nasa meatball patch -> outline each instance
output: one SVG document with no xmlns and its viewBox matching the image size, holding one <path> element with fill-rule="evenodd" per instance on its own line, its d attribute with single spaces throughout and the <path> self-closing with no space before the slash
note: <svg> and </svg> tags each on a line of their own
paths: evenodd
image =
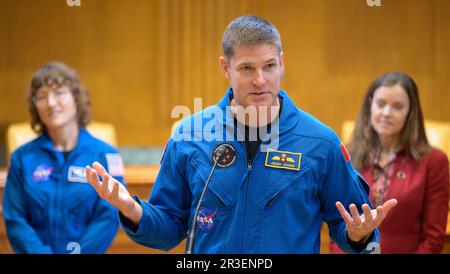
<svg viewBox="0 0 450 274">
<path fill-rule="evenodd" d="M 214 218 L 217 213 L 217 211 L 213 211 L 207 208 L 202 207 L 199 211 L 197 217 L 196 215 L 197 224 L 199 229 L 204 232 L 208 232 L 211 231 L 214 226 Z"/>
</svg>

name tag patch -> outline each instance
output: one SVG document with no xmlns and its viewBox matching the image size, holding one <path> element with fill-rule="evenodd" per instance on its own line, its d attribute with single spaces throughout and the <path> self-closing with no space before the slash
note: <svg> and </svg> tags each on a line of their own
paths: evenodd
<svg viewBox="0 0 450 274">
<path fill-rule="evenodd" d="M 275 168 L 292 170 L 296 170 L 296 171 L 300 170 L 302 154 L 293 152 L 273 150 L 274 149 L 268 149 L 266 153 L 265 166 L 268 167 Z"/>
<path fill-rule="evenodd" d="M 73 182 L 87 183 L 86 176 L 86 172 L 85 167 L 70 166 L 68 172 L 68 181 Z"/>
</svg>

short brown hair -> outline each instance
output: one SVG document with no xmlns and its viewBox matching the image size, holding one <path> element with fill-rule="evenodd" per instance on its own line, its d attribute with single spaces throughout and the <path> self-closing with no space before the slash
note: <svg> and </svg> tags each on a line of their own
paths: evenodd
<svg viewBox="0 0 450 274">
<path fill-rule="evenodd" d="M 90 122 L 91 107 L 88 92 L 80 81 L 76 71 L 67 65 L 61 62 L 50 62 L 38 69 L 33 75 L 29 89 L 27 101 L 29 110 L 31 117 L 31 127 L 37 134 L 48 131 L 39 116 L 34 100 L 37 92 L 42 86 L 61 86 L 66 85 L 70 89 L 75 101 L 77 112 L 77 117 L 79 128 L 85 127 Z"/>
<path fill-rule="evenodd" d="M 229 59 L 233 56 L 235 47 L 242 46 L 255 46 L 267 43 L 275 45 L 279 53 L 281 53 L 282 49 L 280 34 L 275 26 L 266 20 L 260 17 L 251 15 L 245 15 L 247 16 L 242 16 L 235 19 L 228 25 L 223 35 L 222 46 L 224 56 Z"/>
<path fill-rule="evenodd" d="M 371 113 L 371 104 L 375 92 L 379 87 L 386 86 L 388 87 L 396 85 L 400 85 L 406 92 L 410 102 L 410 108 L 404 125 L 399 136 L 399 144 L 404 151 L 411 157 L 418 160 L 430 152 L 431 147 L 428 142 L 424 125 L 424 120 L 419 98 L 419 94 L 417 86 L 413 79 L 405 73 L 399 72 L 389 72 L 381 76 L 372 82 L 365 95 L 361 109 L 356 121 L 355 129 L 349 147 L 349 151 L 351 155 L 354 166 L 358 171 L 370 165 L 376 156 L 377 150 L 380 145 L 378 135 L 372 126 L 370 121 Z"/>
</svg>

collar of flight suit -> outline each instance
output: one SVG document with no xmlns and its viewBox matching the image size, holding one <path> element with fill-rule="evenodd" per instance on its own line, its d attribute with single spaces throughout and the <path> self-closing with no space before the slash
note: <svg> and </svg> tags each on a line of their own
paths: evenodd
<svg viewBox="0 0 450 274">
<path fill-rule="evenodd" d="M 89 141 L 92 137 L 90 133 L 84 128 L 80 128 L 79 131 L 77 144 L 72 151 L 74 152 L 76 151 L 80 151 L 81 149 L 85 149 L 90 146 L 89 145 Z M 50 137 L 48 133 L 44 132 L 38 138 L 38 143 L 41 148 L 50 152 L 56 152 L 54 146 Z"/>
<path fill-rule="evenodd" d="M 279 135 L 289 131 L 294 130 L 297 125 L 299 118 L 298 119 L 299 110 L 284 90 L 280 90 L 278 95 L 281 99 L 283 104 L 281 110 L 280 116 L 283 119 L 276 119 L 275 125 L 273 123 L 271 128 L 278 129 Z M 231 99 L 233 96 L 233 91 L 231 87 L 229 87 L 225 95 L 217 105 L 219 107 L 226 113 L 223 117 L 224 117 L 224 125 L 229 125 L 234 123 L 234 117 L 231 115 L 226 115 L 231 113 L 226 111 L 231 105 Z M 272 135 L 276 132 L 271 132 Z"/>
</svg>

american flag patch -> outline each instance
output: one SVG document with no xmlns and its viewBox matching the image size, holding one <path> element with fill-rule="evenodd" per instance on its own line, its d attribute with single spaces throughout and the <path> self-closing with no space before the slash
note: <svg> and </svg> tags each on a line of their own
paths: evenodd
<svg viewBox="0 0 450 274">
<path fill-rule="evenodd" d="M 107 153 L 106 155 L 106 159 L 108 167 L 108 173 L 112 176 L 124 176 L 124 168 L 123 161 L 120 155 L 116 153 Z"/>
<path fill-rule="evenodd" d="M 341 142 L 340 147 L 341 151 L 345 159 L 346 163 L 348 163 L 351 159 L 351 158 L 344 144 L 342 143 Z"/>
</svg>

